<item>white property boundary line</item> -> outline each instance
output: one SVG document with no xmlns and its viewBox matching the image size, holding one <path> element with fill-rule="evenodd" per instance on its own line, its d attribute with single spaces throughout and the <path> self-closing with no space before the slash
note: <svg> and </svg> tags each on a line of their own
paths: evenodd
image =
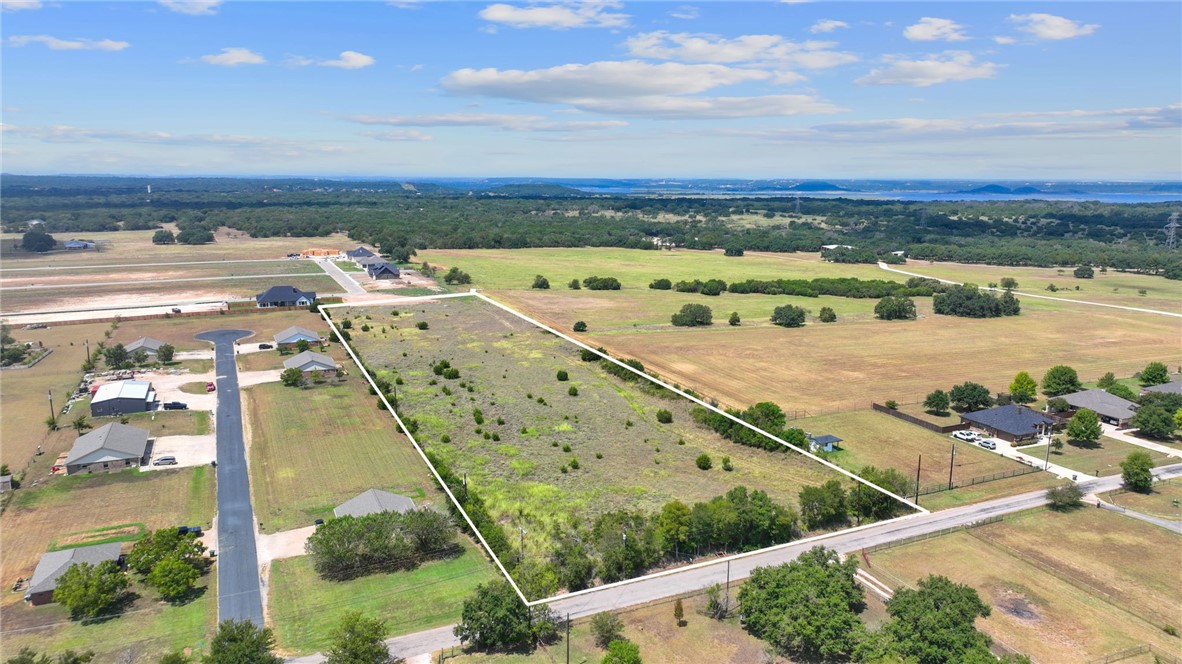
<svg viewBox="0 0 1182 664">
<path fill-rule="evenodd" d="M 669 575 L 740 559 L 765 552 L 819 540 L 929 513 L 927 509 L 870 482 L 828 461 L 794 445 L 644 372 L 638 370 L 577 340 L 472 289 L 468 292 L 403 298 L 351 304 L 347 303 L 321 305 L 321 314 L 393 417 L 404 435 L 409 439 L 438 482 L 522 601 L 530 607 Z M 800 540 L 794 540 L 773 546 L 681 567 L 539 600 L 531 601 L 526 598 L 469 516 L 426 456 L 424 451 L 376 384 L 363 363 L 325 310 L 339 308 L 381 306 L 447 299 L 475 297 L 507 312 L 582 349 L 587 350 L 643 378 L 772 440 L 841 474 L 891 497 L 916 510 L 913 514 L 882 522 L 876 522 Z"/>
</svg>

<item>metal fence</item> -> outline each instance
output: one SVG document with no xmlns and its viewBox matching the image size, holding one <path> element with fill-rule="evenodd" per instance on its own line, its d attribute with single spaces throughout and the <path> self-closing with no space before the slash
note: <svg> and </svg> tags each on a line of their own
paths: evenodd
<svg viewBox="0 0 1182 664">
<path fill-rule="evenodd" d="M 1152 654 L 1157 662 L 1164 664 L 1179 664 L 1179 659 L 1173 655 L 1169 654 L 1154 646 L 1149 644 L 1141 644 L 1136 646 L 1112 653 L 1100 658 L 1091 660 L 1086 664 L 1107 664 L 1120 661 L 1144 654 Z"/>
<path fill-rule="evenodd" d="M 1007 478 L 1041 472 L 1041 468 L 1033 466 L 1024 466 L 1007 471 L 1000 471 L 992 474 L 975 477 L 968 480 L 958 480 L 951 483 L 944 482 L 919 487 L 918 495 L 926 495 L 984 483 Z"/>
<path fill-rule="evenodd" d="M 881 550 L 892 548 L 941 536 L 1003 521 L 1003 516 L 993 516 L 981 520 L 958 526 L 951 527 L 927 533 L 880 544 L 862 549 L 863 553 L 870 553 Z"/>
</svg>

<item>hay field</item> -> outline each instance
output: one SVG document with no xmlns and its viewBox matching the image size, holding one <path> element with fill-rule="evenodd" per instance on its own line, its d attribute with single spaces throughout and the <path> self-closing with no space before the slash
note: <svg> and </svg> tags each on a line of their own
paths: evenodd
<svg viewBox="0 0 1182 664">
<path fill-rule="evenodd" d="M 575 347 L 482 301 L 465 299 L 420 303 L 392 318 L 388 309 L 354 308 L 336 310 L 333 317 L 372 315 L 370 333 L 360 332 L 360 318 L 353 322 L 353 346 L 371 367 L 405 383 L 397 388 L 402 412 L 420 423 L 416 438 L 459 473 L 466 473 L 494 516 L 514 532 L 519 525 L 531 533 L 525 548 L 543 555 L 548 549 L 549 533 L 574 519 L 589 520 L 609 509 L 658 510 L 666 502 L 675 498 L 687 503 L 707 500 L 739 485 L 767 491 L 774 501 L 795 507 L 800 488 L 841 476 L 796 453 L 769 452 L 735 445 L 692 423 L 688 399 L 665 398 L 608 376 L 594 362 L 582 362 Z M 461 372 L 458 379 L 435 378 L 431 365 L 445 358 Z M 699 471 L 693 460 L 703 452 L 714 458 L 714 469 Z M 655 420 L 659 408 L 671 411 L 673 423 L 661 424 Z M 720 468 L 723 455 L 732 458 L 734 472 Z M 559 369 L 568 372 L 567 382 L 556 378 Z M 419 321 L 429 322 L 429 330 L 415 329 Z M 573 385 L 578 396 L 567 394 Z"/>
<path fill-rule="evenodd" d="M 1178 321 L 1169 317 L 1026 299 L 1020 316 L 985 320 L 931 315 L 930 298 L 915 300 L 921 319 L 914 321 L 880 321 L 856 312 L 873 306 L 873 300 L 847 300 L 835 305 L 839 322 L 786 330 L 748 316 L 739 329 L 725 325 L 725 313 L 746 305 L 762 309 L 766 317 L 781 300 L 812 300 L 812 309 L 824 298 L 782 298 L 754 295 L 695 296 L 693 300 L 712 307 L 719 322 L 708 328 L 674 328 L 667 321 L 683 300 L 669 293 L 652 291 L 576 292 L 552 291 L 509 291 L 498 294 L 505 302 L 559 329 L 569 330 L 576 320 L 585 320 L 589 328 L 583 339 L 619 355 L 638 358 L 667 379 L 687 385 L 728 405 L 744 406 L 763 400 L 773 400 L 789 411 L 801 410 L 816 414 L 866 408 L 873 401 L 908 401 L 938 388 L 947 389 L 966 380 L 982 383 L 993 391 L 1004 391 L 1018 371 L 1025 370 L 1037 377 L 1057 363 L 1074 366 L 1084 381 L 1108 372 L 1130 375 L 1156 359 L 1174 365 L 1182 361 Z"/>
<path fill-rule="evenodd" d="M 1107 511 L 1082 509 L 1066 514 L 1038 510 L 1011 517 L 1003 522 L 871 553 L 871 572 L 894 587 L 901 581 L 912 584 L 930 574 L 941 574 L 974 587 L 993 610 L 991 617 L 977 621 L 980 629 L 1037 661 L 1087 661 L 1140 643 L 1151 643 L 1171 653 L 1182 654 L 1177 638 L 1166 635 L 1161 627 L 1178 624 L 1177 607 L 1182 600 L 1177 573 L 1176 537 L 1164 530 Z"/>
</svg>

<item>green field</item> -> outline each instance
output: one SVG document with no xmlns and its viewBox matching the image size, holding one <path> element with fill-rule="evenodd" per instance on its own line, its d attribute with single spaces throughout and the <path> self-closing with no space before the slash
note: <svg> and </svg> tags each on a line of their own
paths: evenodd
<svg viewBox="0 0 1182 664">
<path fill-rule="evenodd" d="M 800 488 L 841 476 L 796 453 L 769 452 L 733 444 L 692 423 L 689 400 L 659 396 L 606 375 L 596 363 L 582 362 L 574 346 L 482 301 L 466 299 L 425 302 L 393 319 L 387 310 L 355 308 L 337 310 L 334 317 L 368 314 L 378 323 L 370 333 L 359 332 L 355 321 L 352 344 L 371 367 L 405 383 L 397 388 L 401 412 L 418 421 L 417 439 L 458 473 L 466 473 L 494 517 L 513 533 L 521 526 L 532 534 L 526 540 L 527 552 L 545 555 L 551 534 L 576 518 L 586 522 L 611 509 L 659 510 L 668 500 L 705 501 L 738 485 L 766 491 L 774 501 L 795 507 Z M 435 378 L 431 365 L 445 358 L 461 372 L 458 379 Z M 693 460 L 705 452 L 716 461 L 712 470 L 699 471 Z M 655 415 L 660 408 L 672 412 L 672 424 L 658 424 Z M 719 466 L 722 456 L 731 457 L 735 471 L 727 473 Z M 568 372 L 567 382 L 555 379 L 559 369 Z M 418 321 L 430 323 L 427 331 L 415 329 Z M 481 410 L 483 424 L 476 422 L 475 408 Z M 577 397 L 567 394 L 572 385 L 578 389 Z"/>
<path fill-rule="evenodd" d="M 1104 476 L 1117 474 L 1121 472 L 1120 464 L 1131 452 L 1142 451 L 1149 454 L 1155 465 L 1161 465 L 1179 461 L 1178 459 L 1157 451 L 1143 448 L 1115 439 L 1104 436 L 1094 445 L 1089 446 L 1067 441 L 1060 451 L 1052 450 L 1049 457 L 1051 462 L 1092 476 Z M 1032 448 L 1024 448 L 1024 452 L 1033 456 L 1042 456 L 1046 450 L 1045 446 L 1037 446 Z"/>
<path fill-rule="evenodd" d="M 374 408 L 376 397 L 368 396 L 365 384 L 354 367 L 352 377 L 338 385 L 323 384 L 303 389 L 286 387 L 278 383 L 264 384 L 244 389 L 244 412 L 247 420 L 251 480 L 255 513 L 263 532 L 271 533 L 311 525 L 315 519 L 330 516 L 334 507 L 370 488 L 380 488 L 409 496 L 418 503 L 447 501 L 445 496 L 435 488 L 428 468 L 406 438 L 399 434 L 387 411 Z"/>
<path fill-rule="evenodd" d="M 149 437 L 204 435 L 210 433 L 210 412 L 206 411 L 157 411 L 124 415 L 128 420 L 127 424 L 149 430 Z M 122 417 L 100 417 L 90 419 L 91 424 L 96 428 L 111 422 L 120 422 Z M 205 393 L 203 383 L 201 393 Z"/>
<path fill-rule="evenodd" d="M 930 574 L 940 574 L 975 588 L 992 610 L 991 617 L 978 621 L 979 629 L 1036 661 L 1086 661 L 1145 642 L 1175 654 L 1182 654 L 1177 638 L 1164 633 L 1163 626 L 1179 627 L 1177 608 L 1182 600 L 1177 574 L 1177 536 L 1159 528 L 1103 510 L 1080 509 L 1067 514 L 1037 510 L 1010 517 L 1003 522 L 870 553 L 870 572 L 893 587 L 914 583 Z"/>
<path fill-rule="evenodd" d="M 1111 503 L 1136 511 L 1153 516 L 1175 520 L 1182 520 L 1182 480 L 1175 479 L 1165 482 L 1155 482 L 1152 493 L 1148 494 L 1119 490 L 1105 494 L 1104 498 Z"/>
<path fill-rule="evenodd" d="M 478 585 L 498 578 L 499 574 L 476 545 L 461 536 L 462 554 L 454 558 L 428 562 L 412 570 L 366 576 L 343 582 L 322 580 L 316 573 L 308 556 L 273 561 L 270 574 L 269 612 L 281 650 L 289 654 L 308 654 L 326 649 L 331 639 L 331 631 L 347 611 L 360 611 L 368 617 L 387 621 L 387 636 L 397 636 L 451 624 L 459 620 L 462 603 Z"/>
</svg>

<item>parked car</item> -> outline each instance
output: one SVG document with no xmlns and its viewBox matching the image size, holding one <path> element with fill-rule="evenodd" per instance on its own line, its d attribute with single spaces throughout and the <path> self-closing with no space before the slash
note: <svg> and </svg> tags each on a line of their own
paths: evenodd
<svg viewBox="0 0 1182 664">
<path fill-rule="evenodd" d="M 274 348 L 275 347 L 271 344 L 265 343 L 260 343 L 258 347 L 261 350 L 269 350 Z"/>
<path fill-rule="evenodd" d="M 177 460 L 175 456 L 168 455 L 159 457 L 153 461 L 153 465 L 157 466 L 170 465 L 176 465 L 178 464 Z"/>
<path fill-rule="evenodd" d="M 982 448 L 990 450 L 996 450 L 997 445 L 994 441 L 985 439 L 987 440 L 982 440 L 978 443 Z"/>
<path fill-rule="evenodd" d="M 206 392 L 212 392 L 216 390 L 216 386 L 214 382 L 207 382 L 206 385 Z"/>
<path fill-rule="evenodd" d="M 968 430 L 961 430 L 952 433 L 952 437 L 965 442 L 975 442 L 980 440 L 980 434 L 974 431 Z"/>
<path fill-rule="evenodd" d="M 187 410 L 188 408 L 187 403 L 176 401 L 166 402 L 162 405 L 164 410 Z"/>
<path fill-rule="evenodd" d="M 171 313 L 178 314 L 182 312 L 182 311 L 179 307 L 175 307 L 171 309 Z"/>
</svg>

